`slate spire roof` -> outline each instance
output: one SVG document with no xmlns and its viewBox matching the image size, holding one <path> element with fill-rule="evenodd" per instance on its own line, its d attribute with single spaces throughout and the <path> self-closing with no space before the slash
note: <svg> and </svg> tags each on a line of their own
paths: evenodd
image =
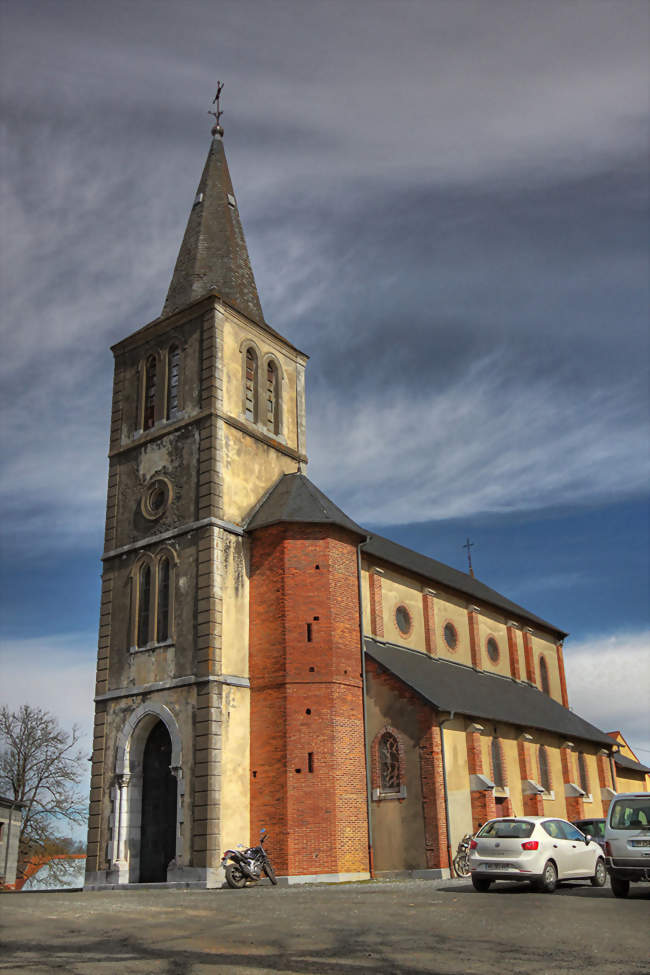
<svg viewBox="0 0 650 975">
<path fill-rule="evenodd" d="M 200 182 L 177 259 L 163 311 L 164 316 L 177 311 L 214 289 L 230 304 L 258 323 L 265 323 L 235 198 L 222 140 L 216 134 L 212 140 Z"/>
</svg>

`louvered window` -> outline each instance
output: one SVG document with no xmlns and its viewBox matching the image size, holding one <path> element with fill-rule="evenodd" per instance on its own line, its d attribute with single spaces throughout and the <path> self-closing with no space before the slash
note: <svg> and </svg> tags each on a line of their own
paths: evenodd
<svg viewBox="0 0 650 975">
<path fill-rule="evenodd" d="M 396 737 L 389 732 L 382 735 L 379 745 L 380 787 L 382 793 L 399 793 L 401 785 L 400 776 L 400 766 L 399 745 Z"/>
<path fill-rule="evenodd" d="M 277 434 L 279 430 L 279 412 L 278 393 L 279 389 L 277 368 L 274 363 L 270 361 L 267 366 L 266 407 L 266 425 L 271 432 Z"/>
<path fill-rule="evenodd" d="M 167 400 L 167 419 L 172 419 L 178 414 L 178 395 L 180 352 L 178 345 L 172 345 L 168 351 L 168 377 Z"/>
<path fill-rule="evenodd" d="M 151 569 L 149 563 L 144 563 L 139 570 L 138 609 L 137 646 L 145 646 L 149 641 L 150 600 L 151 596 Z"/>
<path fill-rule="evenodd" d="M 544 657 L 540 657 L 540 673 L 541 689 L 545 694 L 550 695 L 550 688 L 548 670 L 546 661 Z"/>
<path fill-rule="evenodd" d="M 145 366 L 144 416 L 143 419 L 143 429 L 149 429 L 154 426 L 155 420 L 156 392 L 156 360 L 155 356 L 150 356 L 147 360 Z"/>
<path fill-rule="evenodd" d="M 494 783 L 498 788 L 505 788 L 505 779 L 504 775 L 500 742 L 497 737 L 493 737 L 491 744 L 492 763 Z"/>
<path fill-rule="evenodd" d="M 249 348 L 246 353 L 245 366 L 245 415 L 248 420 L 252 422 L 257 422 L 257 357 L 254 351 Z"/>
<path fill-rule="evenodd" d="M 169 637 L 170 576 L 170 563 L 168 558 L 163 558 L 159 564 L 158 569 L 158 596 L 157 619 L 157 642 L 165 642 Z"/>
<path fill-rule="evenodd" d="M 551 783 L 547 751 L 544 745 L 539 747 L 539 761 L 540 783 L 546 792 L 551 792 Z"/>
</svg>

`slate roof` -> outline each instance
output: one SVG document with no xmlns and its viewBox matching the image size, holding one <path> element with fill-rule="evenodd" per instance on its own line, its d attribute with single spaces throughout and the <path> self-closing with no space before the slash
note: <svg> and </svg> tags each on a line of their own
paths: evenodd
<svg viewBox="0 0 650 975">
<path fill-rule="evenodd" d="M 216 291 L 229 303 L 256 322 L 264 325 L 264 319 L 236 202 L 221 137 L 215 136 L 212 140 L 203 172 L 178 256 L 162 314 L 168 315 L 183 308 L 211 291 Z"/>
<path fill-rule="evenodd" d="M 470 667 L 431 657 L 426 654 L 365 638 L 366 652 L 376 661 L 431 703 L 437 710 L 454 712 L 473 717 L 555 732 L 570 740 L 581 739 L 612 747 L 612 741 L 608 735 L 534 687 L 508 678 L 477 671 Z"/>
<path fill-rule="evenodd" d="M 354 522 L 328 498 L 302 473 L 284 475 L 271 490 L 246 525 L 246 530 L 253 531 L 259 528 L 279 523 L 329 524 L 343 528 L 363 538 L 367 537 L 366 532 Z"/>
<path fill-rule="evenodd" d="M 561 637 L 566 637 L 566 633 L 513 602 L 469 575 L 407 548 L 381 536 L 372 534 L 368 542 L 362 548 L 369 554 L 461 592 L 475 599 L 489 604 L 513 616 L 522 617 L 531 622 L 536 623 Z"/>
<path fill-rule="evenodd" d="M 619 753 L 614 753 L 614 763 L 622 768 L 643 773 L 650 773 L 650 768 Z"/>
</svg>

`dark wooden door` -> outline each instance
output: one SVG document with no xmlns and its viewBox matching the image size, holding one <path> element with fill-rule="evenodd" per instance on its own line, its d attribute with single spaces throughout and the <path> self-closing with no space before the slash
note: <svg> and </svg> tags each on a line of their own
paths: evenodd
<svg viewBox="0 0 650 975">
<path fill-rule="evenodd" d="M 167 866 L 175 855 L 177 783 L 169 768 L 171 760 L 171 740 L 165 725 L 159 720 L 150 733 L 144 749 L 143 767 L 140 876 L 140 883 L 166 882 Z"/>
</svg>

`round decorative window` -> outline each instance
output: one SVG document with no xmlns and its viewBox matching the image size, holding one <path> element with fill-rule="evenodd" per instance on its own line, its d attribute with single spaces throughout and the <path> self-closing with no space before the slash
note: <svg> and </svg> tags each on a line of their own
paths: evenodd
<svg viewBox="0 0 650 975">
<path fill-rule="evenodd" d="M 444 638 L 447 645 L 451 650 L 455 650 L 458 642 L 458 635 L 455 627 L 450 621 L 444 625 Z"/>
<path fill-rule="evenodd" d="M 141 509 L 144 516 L 150 520 L 155 520 L 161 517 L 167 509 L 170 503 L 172 496 L 172 488 L 170 483 L 166 478 L 156 477 L 147 485 L 141 501 Z"/>
<path fill-rule="evenodd" d="M 399 605 L 395 612 L 395 622 L 401 634 L 406 635 L 411 631 L 412 625 L 412 618 L 407 608 L 403 605 Z"/>
<path fill-rule="evenodd" d="M 494 663 L 498 662 L 499 656 L 499 647 L 497 642 L 494 637 L 489 637 L 486 644 L 487 652 L 489 659 Z"/>
</svg>

